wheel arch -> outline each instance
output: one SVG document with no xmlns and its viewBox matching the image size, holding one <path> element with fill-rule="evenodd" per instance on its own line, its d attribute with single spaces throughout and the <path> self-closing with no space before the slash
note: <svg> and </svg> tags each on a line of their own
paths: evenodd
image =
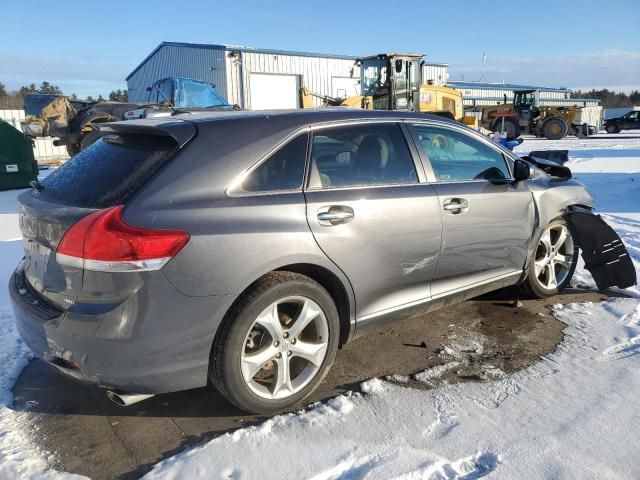
<svg viewBox="0 0 640 480">
<path fill-rule="evenodd" d="M 276 271 L 288 271 L 304 275 L 314 280 L 327 290 L 334 302 L 338 311 L 340 323 L 340 340 L 339 345 L 341 346 L 348 342 L 355 330 L 355 303 L 353 295 L 338 276 L 330 270 L 324 267 L 315 264 L 305 263 L 288 264 L 275 270 Z"/>
<path fill-rule="evenodd" d="M 301 263 L 291 263 L 273 268 L 258 276 L 245 287 L 226 311 L 222 320 L 216 328 L 212 345 L 212 351 L 227 320 L 229 315 L 247 292 L 259 281 L 273 272 L 291 272 L 300 274 L 312 279 L 325 288 L 333 300 L 338 311 L 340 324 L 339 346 L 343 345 L 351 339 L 355 331 L 355 297 L 352 289 L 347 279 L 323 266 L 313 263 L 299 262 Z"/>
</svg>

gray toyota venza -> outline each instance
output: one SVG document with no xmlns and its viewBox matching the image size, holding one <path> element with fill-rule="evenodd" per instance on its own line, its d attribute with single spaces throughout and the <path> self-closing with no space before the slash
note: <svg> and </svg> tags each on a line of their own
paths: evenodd
<svg viewBox="0 0 640 480">
<path fill-rule="evenodd" d="M 113 400 L 125 405 L 150 395 L 205 386 L 209 381 L 230 401 L 247 412 L 272 412 L 288 408 L 306 398 L 324 379 L 341 345 L 388 322 L 441 307 L 504 287 L 518 285 L 530 296 L 550 297 L 569 285 L 580 249 L 600 288 L 635 284 L 635 273 L 619 237 L 592 211 L 593 199 L 565 167 L 530 157 L 520 158 L 467 127 L 443 118 L 420 114 L 327 108 L 309 111 L 186 113 L 166 118 L 104 124 L 101 139 L 18 197 L 25 253 L 9 284 L 19 334 L 36 355 L 72 376 L 106 387 Z"/>
</svg>

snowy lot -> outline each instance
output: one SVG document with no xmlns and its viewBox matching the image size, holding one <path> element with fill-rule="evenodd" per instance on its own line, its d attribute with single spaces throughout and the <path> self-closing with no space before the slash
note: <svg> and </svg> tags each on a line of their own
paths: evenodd
<svg viewBox="0 0 640 480">
<path fill-rule="evenodd" d="M 161 462 L 148 474 L 149 478 L 183 479 L 204 478 L 414 479 L 531 478 L 637 478 L 640 471 L 640 417 L 636 412 L 640 391 L 640 287 L 626 290 L 636 298 L 617 298 L 601 303 L 558 306 L 555 315 L 567 325 L 565 338 L 556 351 L 529 368 L 507 377 L 498 369 L 486 372 L 496 379 L 490 382 L 448 385 L 437 379 L 447 368 L 456 368 L 461 345 L 452 344 L 443 355 L 443 365 L 417 375 L 417 379 L 436 387 L 430 390 L 415 390 L 377 378 L 364 383 L 361 391 L 340 396 L 299 413 L 277 416 L 261 424 L 218 437 L 208 443 Z M 4 192 L 0 194 L 0 394 L 0 478 L 81 478 L 46 470 L 47 454 L 36 449 L 23 427 L 27 414 L 11 410 L 11 388 L 30 355 L 16 337 L 5 284 L 23 252 L 15 207 L 16 192 Z M 528 140 L 517 149 L 521 152 L 561 147 L 570 150 L 570 167 L 576 177 L 590 188 L 598 208 L 623 239 L 640 271 L 640 137 L 630 135 L 556 141 Z M 579 268 L 575 278 L 579 284 L 594 285 L 588 273 Z"/>
</svg>

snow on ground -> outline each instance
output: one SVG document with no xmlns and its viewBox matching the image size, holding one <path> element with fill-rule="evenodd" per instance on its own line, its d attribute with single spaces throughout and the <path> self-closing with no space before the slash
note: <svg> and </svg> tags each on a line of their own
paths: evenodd
<svg viewBox="0 0 640 480">
<path fill-rule="evenodd" d="M 634 299 L 612 299 L 604 303 L 557 306 L 556 314 L 567 326 L 565 338 L 556 351 L 528 369 L 506 377 L 501 371 L 486 371 L 496 381 L 450 385 L 438 381 L 438 377 L 456 365 L 456 352 L 481 345 L 452 343 L 442 352 L 448 363 L 414 375 L 413 379 L 438 387 L 427 391 L 402 387 L 407 377 L 391 376 L 390 381 L 375 379 L 362 383 L 362 392 L 351 392 L 297 413 L 273 417 L 260 425 L 235 431 L 159 463 L 147 476 L 154 479 L 239 478 L 304 478 L 316 480 L 360 479 L 472 479 L 487 476 L 491 478 L 634 478 L 640 470 L 640 418 L 636 412 L 640 389 L 640 300 Z M 11 409 L 11 387 L 30 356 L 16 335 L 5 284 L 23 253 L 15 205 L 16 192 L 0 192 L 0 478 L 38 478 L 53 479 L 78 477 L 47 470 L 47 454 L 36 449 L 22 427 L 28 416 Z M 622 135 L 613 138 L 599 137 L 586 140 L 565 139 L 559 142 L 528 140 L 518 148 L 520 152 L 551 148 L 570 148 L 570 165 L 576 177 L 590 188 L 600 211 L 607 212 L 606 220 L 620 233 L 640 272 L 640 192 L 637 181 L 640 170 L 640 139 Z M 582 284 L 594 284 L 588 273 L 579 269 L 575 278 Z M 640 298 L 638 286 L 629 292 Z"/>
</svg>

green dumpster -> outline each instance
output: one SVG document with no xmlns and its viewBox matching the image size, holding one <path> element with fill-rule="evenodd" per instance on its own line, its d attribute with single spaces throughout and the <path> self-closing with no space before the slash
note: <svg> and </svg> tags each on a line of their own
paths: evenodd
<svg viewBox="0 0 640 480">
<path fill-rule="evenodd" d="M 29 187 L 29 182 L 37 179 L 38 171 L 38 165 L 34 158 L 33 147 L 30 139 L 28 139 L 19 131 L 10 124 L 0 118 L 0 191 L 19 188 L 25 188 Z"/>
</svg>

